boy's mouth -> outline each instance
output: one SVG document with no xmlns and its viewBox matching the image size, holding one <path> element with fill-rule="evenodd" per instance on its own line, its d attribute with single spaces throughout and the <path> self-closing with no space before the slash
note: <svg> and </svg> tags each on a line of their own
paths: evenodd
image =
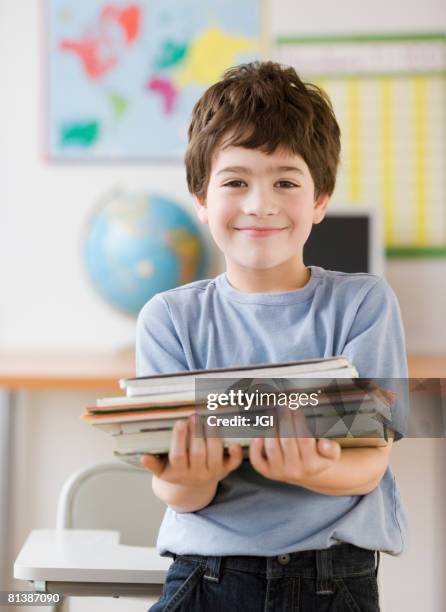
<svg viewBox="0 0 446 612">
<path fill-rule="evenodd" d="M 234 228 L 234 229 L 246 235 L 254 237 L 265 237 L 277 234 L 281 232 L 287 228 L 284 227 L 278 228 L 272 227 L 268 228 L 262 227 L 248 227 L 238 228 Z"/>
</svg>

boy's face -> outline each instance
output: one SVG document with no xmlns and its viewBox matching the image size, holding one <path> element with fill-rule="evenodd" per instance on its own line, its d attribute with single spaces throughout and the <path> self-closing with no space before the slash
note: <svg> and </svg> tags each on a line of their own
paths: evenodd
<svg viewBox="0 0 446 612">
<path fill-rule="evenodd" d="M 238 274 L 277 268 L 279 274 L 293 273 L 298 267 L 303 268 L 303 247 L 310 233 L 313 223 L 319 223 L 324 217 L 329 197 L 324 193 L 315 200 L 314 183 L 307 165 L 301 156 L 280 149 L 269 155 L 257 149 L 248 149 L 240 147 L 218 148 L 213 158 L 209 183 L 205 202 L 195 196 L 197 215 L 202 222 L 208 224 L 213 238 L 225 257 L 228 271 L 234 271 Z"/>
</svg>

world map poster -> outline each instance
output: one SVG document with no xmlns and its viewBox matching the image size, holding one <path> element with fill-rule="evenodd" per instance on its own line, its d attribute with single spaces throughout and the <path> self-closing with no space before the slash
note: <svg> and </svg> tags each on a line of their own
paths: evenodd
<svg viewBox="0 0 446 612">
<path fill-rule="evenodd" d="M 47 155 L 50 160 L 170 160 L 181 159 L 187 143 L 187 129 L 193 106 L 203 91 L 220 78 L 226 68 L 259 58 L 261 17 L 259 0 L 141 0 L 135 2 L 112 2 L 105 0 L 47 0 L 48 89 L 47 104 Z"/>
</svg>

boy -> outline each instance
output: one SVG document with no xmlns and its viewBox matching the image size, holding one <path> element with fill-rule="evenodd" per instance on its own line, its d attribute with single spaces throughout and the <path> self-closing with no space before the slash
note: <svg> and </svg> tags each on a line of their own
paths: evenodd
<svg viewBox="0 0 446 612">
<path fill-rule="evenodd" d="M 362 377 L 407 377 L 405 347 L 398 306 L 391 288 L 382 280 L 370 274 L 345 274 L 303 265 L 303 247 L 314 223 L 322 222 L 335 181 L 340 149 L 340 132 L 328 98 L 316 87 L 302 82 L 293 69 L 270 62 L 242 65 L 226 72 L 222 80 L 208 89 L 194 107 L 186 156 L 187 181 L 201 222 L 208 224 L 212 237 L 226 259 L 226 273 L 167 291 L 152 298 L 139 314 L 137 334 L 137 375 L 194 369 L 281 362 L 341 355 L 349 356 Z M 225 457 L 221 439 L 201 439 L 192 435 L 192 423 L 184 421 L 176 426 L 167 460 L 146 455 L 141 462 L 152 472 L 154 493 L 168 505 L 158 539 L 159 554 L 173 556 L 162 597 L 150 610 L 204 611 L 379 610 L 376 573 L 380 550 L 399 555 L 404 547 L 406 521 L 393 475 L 388 466 L 392 438 L 386 447 L 342 449 L 334 442 L 303 437 L 253 439 L 248 460 L 243 461 L 240 446 L 233 444 Z"/>
</svg>

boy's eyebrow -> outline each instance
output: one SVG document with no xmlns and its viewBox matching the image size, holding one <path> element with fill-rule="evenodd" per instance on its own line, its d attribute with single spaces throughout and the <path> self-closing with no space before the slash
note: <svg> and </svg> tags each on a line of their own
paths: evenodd
<svg viewBox="0 0 446 612">
<path fill-rule="evenodd" d="M 281 165 L 283 166 L 271 166 L 267 168 L 267 172 L 270 174 L 277 172 L 296 172 L 303 176 L 305 175 L 302 169 L 296 166 Z M 247 174 L 252 174 L 252 169 L 242 166 L 230 166 L 222 169 L 215 174 L 218 175 L 229 172 L 237 173 L 239 172 L 243 172 Z"/>
</svg>

